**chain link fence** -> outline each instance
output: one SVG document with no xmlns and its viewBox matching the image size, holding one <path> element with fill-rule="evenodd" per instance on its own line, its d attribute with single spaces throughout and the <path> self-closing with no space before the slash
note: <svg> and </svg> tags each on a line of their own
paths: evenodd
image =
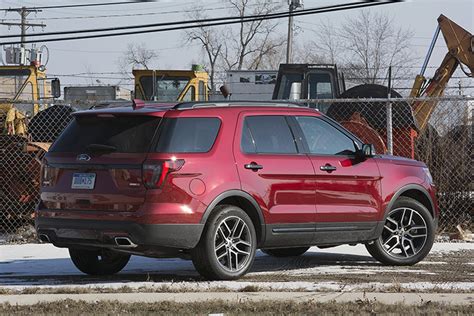
<svg viewBox="0 0 474 316">
<path fill-rule="evenodd" d="M 464 97 L 445 97 L 436 99 L 351 99 L 305 100 L 298 102 L 305 106 L 317 108 L 340 123 L 361 138 L 364 142 L 374 144 L 377 153 L 386 153 L 420 160 L 427 164 L 438 188 L 438 201 L 441 212 L 439 233 L 462 239 L 459 233 L 467 229 L 472 230 L 472 224 L 474 188 L 473 173 L 474 168 L 473 129 L 472 117 L 474 98 Z M 38 111 L 31 105 L 18 104 L 8 111 L 0 111 L 0 242 L 21 242 L 34 238 L 34 231 L 32 227 L 34 209 L 39 199 L 39 185 L 41 160 L 51 144 L 70 121 L 75 108 L 65 105 L 42 105 Z M 435 110 L 428 116 L 414 110 L 415 118 L 411 107 L 417 103 L 422 103 Z M 424 128 L 420 128 L 418 121 L 420 117 L 430 118 Z"/>
</svg>

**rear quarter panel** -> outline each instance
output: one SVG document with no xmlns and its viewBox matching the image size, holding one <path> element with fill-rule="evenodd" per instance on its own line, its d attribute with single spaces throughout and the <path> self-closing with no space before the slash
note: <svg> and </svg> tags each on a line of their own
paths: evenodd
<svg viewBox="0 0 474 316">
<path fill-rule="evenodd" d="M 194 223 L 199 223 L 207 207 L 220 193 L 230 190 L 241 189 L 232 151 L 232 142 L 235 132 L 236 116 L 229 111 L 218 112 L 214 109 L 195 109 L 193 110 L 182 110 L 170 111 L 164 116 L 169 118 L 188 117 L 216 117 L 220 119 L 221 125 L 215 143 L 209 152 L 205 153 L 150 153 L 147 158 L 151 160 L 184 159 L 185 163 L 179 171 L 169 174 L 165 185 L 162 189 L 148 190 L 146 199 L 149 206 L 155 210 L 156 216 L 167 222 Z M 167 203 L 175 205 L 175 212 L 169 212 L 170 208 L 162 207 Z M 160 214 L 159 209 L 167 209 L 165 214 Z M 162 206 L 153 208 L 153 204 Z M 182 204 L 177 208 L 177 204 Z"/>
</svg>

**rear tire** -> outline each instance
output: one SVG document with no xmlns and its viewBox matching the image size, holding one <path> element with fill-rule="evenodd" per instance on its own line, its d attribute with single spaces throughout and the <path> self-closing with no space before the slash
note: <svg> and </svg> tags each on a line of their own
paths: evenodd
<svg viewBox="0 0 474 316">
<path fill-rule="evenodd" d="M 394 204 L 387 216 L 381 236 L 376 240 L 371 243 L 366 245 L 368 252 L 377 260 L 386 265 L 413 265 L 424 259 L 428 254 L 432 247 L 435 236 L 435 224 L 432 216 L 425 206 L 416 200 L 408 197 L 400 197 Z"/>
<path fill-rule="evenodd" d="M 268 255 L 275 257 L 290 257 L 303 255 L 310 247 L 297 247 L 293 248 L 283 248 L 265 249 L 261 249 L 261 251 Z"/>
<path fill-rule="evenodd" d="M 240 208 L 232 205 L 219 205 L 214 209 L 212 214 L 208 220 L 198 245 L 191 252 L 192 261 L 197 271 L 204 277 L 211 280 L 232 280 L 237 279 L 244 275 L 252 266 L 255 256 L 257 241 L 255 229 L 252 221 L 248 215 Z"/>
<path fill-rule="evenodd" d="M 69 248 L 69 253 L 72 261 L 77 268 L 84 273 L 91 275 L 111 275 L 119 272 L 126 266 L 131 256 L 105 249 L 101 250 L 88 250 L 72 248 Z"/>
</svg>

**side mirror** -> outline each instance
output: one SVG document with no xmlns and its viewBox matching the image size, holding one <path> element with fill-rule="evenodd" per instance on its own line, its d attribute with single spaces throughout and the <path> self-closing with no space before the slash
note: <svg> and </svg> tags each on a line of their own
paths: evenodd
<svg viewBox="0 0 474 316">
<path fill-rule="evenodd" d="M 363 158 L 373 157 L 376 154 L 374 145 L 372 144 L 363 144 L 361 149 L 360 152 L 360 156 Z"/>
<path fill-rule="evenodd" d="M 61 91 L 60 80 L 57 78 L 55 78 L 51 80 L 51 93 L 53 98 L 59 98 L 61 95 Z"/>
</svg>

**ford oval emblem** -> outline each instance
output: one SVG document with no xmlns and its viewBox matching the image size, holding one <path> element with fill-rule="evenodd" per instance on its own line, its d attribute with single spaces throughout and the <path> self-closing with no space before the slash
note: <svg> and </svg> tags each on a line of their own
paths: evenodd
<svg viewBox="0 0 474 316">
<path fill-rule="evenodd" d="M 76 160 L 81 161 L 88 161 L 92 158 L 89 155 L 85 154 L 81 154 L 77 156 L 76 159 Z"/>
</svg>

